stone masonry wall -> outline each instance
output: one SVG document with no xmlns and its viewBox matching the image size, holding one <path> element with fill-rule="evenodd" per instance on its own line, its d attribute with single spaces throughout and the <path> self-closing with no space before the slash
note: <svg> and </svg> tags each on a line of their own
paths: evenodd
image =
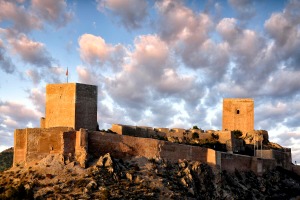
<svg viewBox="0 0 300 200">
<path fill-rule="evenodd" d="M 89 147 L 89 153 L 97 157 L 98 157 L 107 153 L 111 153 L 114 157 L 119 158 L 135 156 L 142 156 L 148 158 L 156 158 L 167 159 L 172 162 L 176 162 L 180 159 L 197 160 L 201 162 L 207 162 L 215 164 L 215 151 L 200 147 L 180 144 L 173 143 L 165 141 L 148 138 L 142 138 L 123 135 L 113 134 L 101 132 L 91 132 L 88 137 Z M 213 156 L 208 158 L 208 155 Z"/>
<path fill-rule="evenodd" d="M 91 85 L 82 84 L 74 83 L 70 83 L 66 84 L 48 84 L 46 88 L 46 109 L 45 124 L 45 128 L 58 127 L 71 127 L 78 131 L 81 128 L 92 130 L 90 131 L 96 130 L 97 124 L 97 86 Z"/>
<path fill-rule="evenodd" d="M 289 169 L 291 165 L 292 160 L 291 157 L 291 150 L 287 148 L 288 149 L 283 149 L 282 151 L 278 150 L 272 150 L 274 149 L 268 150 L 256 150 L 256 154 L 259 158 L 261 156 L 262 158 L 269 159 L 273 159 L 276 161 L 276 165 L 279 166 L 280 166 L 286 169 Z"/>
<path fill-rule="evenodd" d="M 27 144 L 26 130 L 24 129 L 16 129 L 14 133 L 14 155 L 13 162 L 15 167 L 15 163 L 24 163 L 26 160 L 26 142 Z"/>
<path fill-rule="evenodd" d="M 64 134 L 64 132 L 69 132 L 73 129 L 65 127 L 56 127 L 54 128 L 47 128 L 43 129 L 39 128 L 35 128 L 17 129 L 15 132 L 15 150 L 14 165 L 18 164 L 26 163 L 26 164 L 38 161 L 50 154 L 64 154 L 65 148 L 68 152 L 72 152 L 72 147 L 69 147 L 72 140 L 69 136 L 72 134 Z"/>
<path fill-rule="evenodd" d="M 68 155 L 74 156 L 75 150 L 76 139 L 76 135 L 75 131 L 66 131 L 68 132 L 63 132 L 63 148 L 64 156 L 70 156 Z"/>
<path fill-rule="evenodd" d="M 236 168 L 237 169 L 243 171 L 247 171 L 251 170 L 252 162 L 252 158 L 253 157 L 234 154 L 221 153 L 221 169 L 224 170 L 231 172 L 234 172 Z"/>
<path fill-rule="evenodd" d="M 46 113 L 45 120 L 45 128 L 56 127 L 70 127 L 75 128 L 75 104 L 76 98 L 75 93 L 76 95 L 76 84 L 72 83 L 68 83 L 70 84 L 48 84 L 46 87 L 46 105 L 45 109 Z"/>
<path fill-rule="evenodd" d="M 123 135 L 113 134 L 102 132 L 90 132 L 88 138 L 89 147 L 88 152 L 95 157 L 99 157 L 109 152 L 114 158 L 122 158 L 136 156 L 142 156 L 149 159 L 154 158 L 166 159 L 172 162 L 176 162 L 180 159 L 184 159 L 198 161 L 220 166 L 222 170 L 226 170 L 230 172 L 234 172 L 236 168 L 241 171 L 252 171 L 258 174 L 265 172 L 267 170 L 272 169 L 276 166 L 274 159 L 261 159 L 249 156 L 219 152 L 212 149 L 204 148 L 197 146 L 186 145 L 148 138 L 142 138 Z"/>
<path fill-rule="evenodd" d="M 97 124 L 97 86 L 92 85 L 80 84 L 76 84 L 76 97 L 75 101 L 76 105 L 75 110 L 75 130 L 79 130 L 81 128 L 87 129 L 92 131 L 96 130 Z"/>
</svg>

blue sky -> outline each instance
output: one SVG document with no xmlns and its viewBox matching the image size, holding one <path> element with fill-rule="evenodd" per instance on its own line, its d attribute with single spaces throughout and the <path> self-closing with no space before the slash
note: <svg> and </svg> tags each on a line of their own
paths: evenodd
<svg viewBox="0 0 300 200">
<path fill-rule="evenodd" d="M 69 81 L 98 85 L 98 120 L 101 128 L 109 128 L 114 123 L 160 127 L 181 127 L 187 129 L 195 125 L 204 129 L 222 129 L 222 99 L 240 97 L 255 98 L 255 128 L 269 131 L 270 140 L 293 149 L 293 160 L 300 162 L 300 104 L 299 100 L 300 92 L 300 27 L 300 0 L 282 1 L 267 0 L 263 1 L 237 0 L 219 1 L 210 0 L 202 1 L 158 0 L 154 1 L 138 0 L 91 0 L 87 1 L 43 0 L 0 0 L 0 151 L 13 145 L 13 132 L 15 128 L 38 127 L 40 117 L 44 116 L 45 86 L 49 83 L 66 82 L 66 68 L 69 68 Z"/>
</svg>

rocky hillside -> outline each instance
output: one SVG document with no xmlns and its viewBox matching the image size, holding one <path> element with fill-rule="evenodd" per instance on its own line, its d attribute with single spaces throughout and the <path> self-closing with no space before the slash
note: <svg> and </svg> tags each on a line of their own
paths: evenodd
<svg viewBox="0 0 300 200">
<path fill-rule="evenodd" d="M 293 173 L 280 168 L 266 173 L 261 178 L 250 172 L 236 172 L 232 174 L 224 172 L 220 173 L 218 169 L 203 163 L 191 161 L 181 160 L 177 163 L 172 164 L 163 160 L 148 159 L 140 157 L 125 160 L 112 158 L 108 153 L 107 155 L 91 161 L 86 169 L 81 168 L 76 162 L 67 161 L 63 161 L 63 157 L 58 155 L 50 155 L 38 163 L 28 167 L 17 167 L 0 173 L 0 199 L 30 199 L 34 198 L 39 199 L 148 199 L 291 199 L 289 198 L 300 196 L 300 177 Z"/>
<path fill-rule="evenodd" d="M 8 169 L 12 166 L 13 162 L 13 147 L 10 148 L 5 150 L 1 152 L 0 153 L 0 172 L 4 171 L 4 170 Z"/>
</svg>

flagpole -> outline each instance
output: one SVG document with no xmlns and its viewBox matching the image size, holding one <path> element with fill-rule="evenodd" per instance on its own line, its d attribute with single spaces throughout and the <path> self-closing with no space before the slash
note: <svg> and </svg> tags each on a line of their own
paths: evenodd
<svg viewBox="0 0 300 200">
<path fill-rule="evenodd" d="M 67 78 L 67 84 L 68 82 L 68 66 L 67 68 L 66 74 Z"/>
</svg>

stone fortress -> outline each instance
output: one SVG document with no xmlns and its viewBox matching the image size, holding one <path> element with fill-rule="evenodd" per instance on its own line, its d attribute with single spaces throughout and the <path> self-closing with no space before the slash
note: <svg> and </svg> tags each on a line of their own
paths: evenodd
<svg viewBox="0 0 300 200">
<path fill-rule="evenodd" d="M 84 168 L 90 156 L 96 158 L 108 153 L 117 158 L 123 158 L 137 156 L 145 157 L 149 159 L 165 159 L 175 163 L 180 159 L 193 160 L 207 163 L 220 169 L 232 172 L 236 169 L 247 171 L 251 170 L 259 175 L 266 171 L 279 166 L 289 170 L 293 170 L 300 174 L 300 169 L 292 164 L 291 149 L 287 148 L 267 148 L 264 144 L 268 143 L 268 131 L 254 130 L 254 99 L 223 99 L 223 123 L 222 131 L 209 130 L 205 131 L 196 127 L 188 130 L 177 128 L 170 129 L 166 128 L 156 128 L 113 124 L 111 129 L 107 131 L 99 131 L 97 123 L 97 86 L 75 83 L 67 83 L 65 84 L 48 84 L 46 88 L 46 107 L 45 118 L 41 118 L 40 128 L 34 128 L 16 129 L 14 135 L 14 166 L 25 165 L 31 165 L 50 155 L 61 155 L 64 162 L 75 160 Z M 213 141 L 218 141 L 209 146 L 198 145 L 200 141 Z M 235 135 L 237 129 L 243 133 L 239 138 Z M 190 143 L 185 141 L 195 141 Z"/>
</svg>

